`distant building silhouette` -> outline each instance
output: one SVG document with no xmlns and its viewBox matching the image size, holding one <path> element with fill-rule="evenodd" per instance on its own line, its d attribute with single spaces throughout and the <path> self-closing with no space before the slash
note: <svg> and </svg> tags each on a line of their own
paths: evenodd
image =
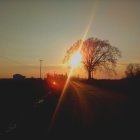
<svg viewBox="0 0 140 140">
<path fill-rule="evenodd" d="M 14 74 L 13 77 L 14 80 L 22 80 L 26 78 L 26 77 L 20 74 Z"/>
</svg>

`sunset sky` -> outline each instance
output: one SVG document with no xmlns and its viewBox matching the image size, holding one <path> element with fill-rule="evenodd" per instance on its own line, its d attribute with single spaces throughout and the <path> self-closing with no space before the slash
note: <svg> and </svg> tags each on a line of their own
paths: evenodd
<svg viewBox="0 0 140 140">
<path fill-rule="evenodd" d="M 122 57 L 118 63 L 118 73 L 122 73 L 126 64 L 135 62 L 136 63 L 140 63 L 140 1 L 138 0 L 71 0 L 0 0 L 0 78 L 6 78 L 11 77 L 15 73 L 20 73 L 29 77 L 33 76 L 35 77 L 39 77 L 39 60 L 43 59 L 44 72 L 55 72 L 64 73 L 66 70 L 61 65 L 67 49 L 76 41 L 81 38 L 96 37 L 103 40 L 108 40 L 114 46 L 118 47 L 122 53 Z"/>
</svg>

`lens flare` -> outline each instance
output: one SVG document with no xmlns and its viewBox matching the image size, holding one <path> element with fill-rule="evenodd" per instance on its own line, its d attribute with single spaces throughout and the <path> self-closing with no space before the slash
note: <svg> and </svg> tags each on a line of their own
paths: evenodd
<svg viewBox="0 0 140 140">
<path fill-rule="evenodd" d="M 82 57 L 80 53 L 83 43 L 82 45 L 82 42 L 77 52 L 73 54 L 73 55 L 70 60 L 71 69 L 69 73 L 68 77 L 63 90 L 59 99 L 57 105 L 55 109 L 50 123 L 49 130 L 50 132 L 51 130 L 55 124 L 55 123 L 57 116 L 61 109 L 63 103 L 64 97 L 65 94 L 69 84 L 70 78 L 73 73 L 74 68 L 80 65 L 81 59 Z M 90 16 L 88 22 L 87 27 L 86 25 L 85 33 L 83 35 L 82 40 L 86 40 L 85 39 L 87 36 L 91 26 L 93 22 L 93 19 L 95 16 L 98 5 L 99 4 L 98 1 L 95 1 L 95 2 L 91 10 Z"/>
<path fill-rule="evenodd" d="M 77 51 L 77 52 L 73 54 L 69 62 L 70 66 L 73 68 L 75 68 L 79 66 L 81 62 L 82 58 L 80 51 Z"/>
<path fill-rule="evenodd" d="M 61 109 L 61 107 L 63 103 L 65 93 L 69 83 L 70 79 L 71 76 L 73 72 L 73 68 L 72 67 L 70 71 L 66 82 L 62 92 L 57 104 L 57 105 L 53 114 L 49 127 L 49 132 L 53 127 L 54 125 L 58 114 Z"/>
</svg>

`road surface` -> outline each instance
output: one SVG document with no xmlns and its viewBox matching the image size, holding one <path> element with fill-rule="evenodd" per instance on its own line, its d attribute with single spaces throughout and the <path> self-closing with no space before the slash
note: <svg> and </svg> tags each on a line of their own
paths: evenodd
<svg viewBox="0 0 140 140">
<path fill-rule="evenodd" d="M 112 139 L 125 137 L 126 139 L 126 134 L 128 131 L 128 125 L 129 127 L 127 116 L 127 96 L 124 95 L 116 92 L 111 91 L 98 88 L 94 86 L 88 85 L 81 82 L 71 81 L 68 85 L 64 93 L 62 93 L 62 94 L 52 117 L 50 130 L 51 132 L 50 137 L 56 136 L 62 138 L 66 137 L 63 135 L 67 135 L 67 137 L 71 137 L 72 138 L 74 137 L 78 139 L 85 137 L 85 139 L 94 138 L 108 138 Z"/>
<path fill-rule="evenodd" d="M 28 81 L 15 82 L 11 81 L 5 81 L 1 83 L 1 101 L 0 131 L 0 135 L 13 135 L 17 136 L 17 139 L 55 139 L 88 139 L 112 139 L 110 140 L 118 139 L 122 139 L 124 140 L 130 138 L 132 135 L 131 139 L 137 139 L 133 138 L 139 135 L 138 129 L 139 127 L 139 98 L 132 93 L 138 92 L 136 90 L 131 88 L 131 96 L 127 96 L 127 93 L 124 94 L 109 90 L 98 87 L 93 85 L 89 85 L 82 82 L 70 81 L 62 93 L 52 90 L 47 86 L 46 82 L 40 81 Z"/>
</svg>

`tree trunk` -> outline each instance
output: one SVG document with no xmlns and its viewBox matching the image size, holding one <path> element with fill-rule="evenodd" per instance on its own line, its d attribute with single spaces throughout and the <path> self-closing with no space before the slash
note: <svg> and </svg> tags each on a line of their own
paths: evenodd
<svg viewBox="0 0 140 140">
<path fill-rule="evenodd" d="M 94 74 L 92 70 L 91 75 L 92 80 L 94 78 Z"/>
<path fill-rule="evenodd" d="M 88 71 L 88 80 L 91 80 L 91 71 Z"/>
</svg>

